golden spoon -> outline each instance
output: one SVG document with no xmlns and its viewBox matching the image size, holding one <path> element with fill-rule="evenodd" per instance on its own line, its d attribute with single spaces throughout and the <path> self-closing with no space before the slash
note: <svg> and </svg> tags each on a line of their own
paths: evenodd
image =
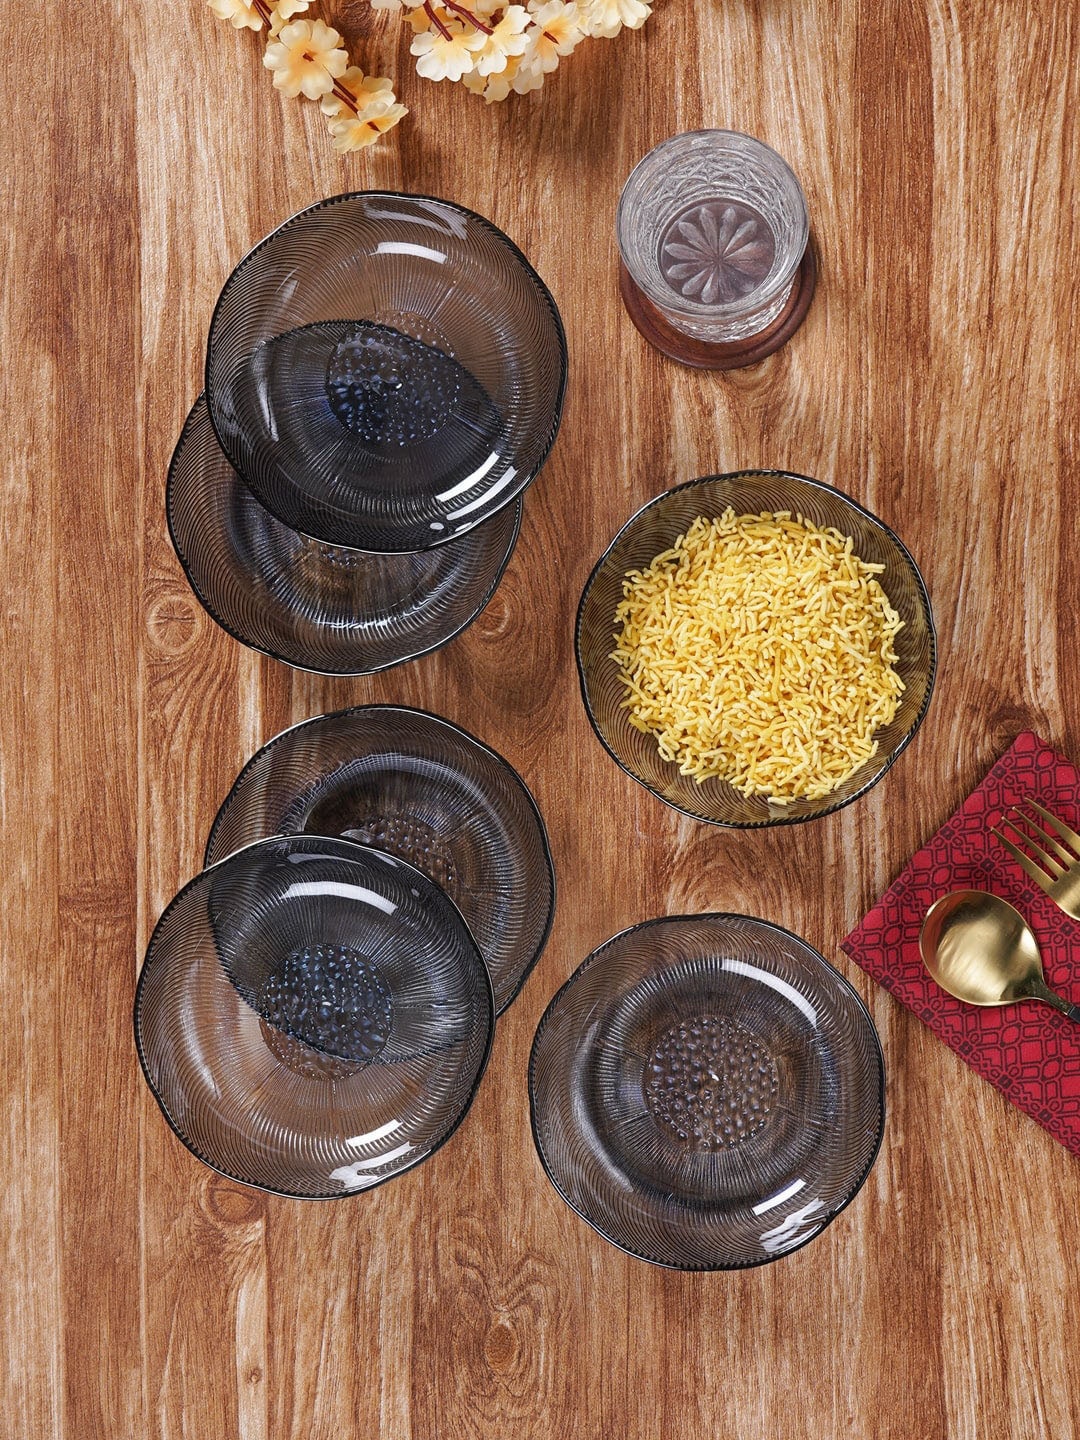
<svg viewBox="0 0 1080 1440">
<path fill-rule="evenodd" d="M 1080 1021 L 1080 1005 L 1072 1005 L 1046 986 L 1036 939 L 1021 914 L 1011 904 L 989 893 L 969 890 L 948 893 L 931 906 L 922 924 L 919 943 L 924 965 L 940 986 L 956 998 L 974 1005 L 997 1006 L 1036 999 L 1057 1009 L 1075 1021 Z"/>
</svg>

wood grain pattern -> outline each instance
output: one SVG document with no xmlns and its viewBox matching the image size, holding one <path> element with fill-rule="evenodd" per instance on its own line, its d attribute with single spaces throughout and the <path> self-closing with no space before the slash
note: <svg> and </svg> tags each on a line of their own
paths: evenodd
<svg viewBox="0 0 1080 1440">
<path fill-rule="evenodd" d="M 1 1200 L 4 1431 L 12 1436 L 424 1440 L 672 1440 L 863 1437 L 970 1440 L 1080 1437 L 1076 1250 L 1080 1171 L 1063 1149 L 984 1084 L 846 960 L 837 942 L 1024 724 L 1080 759 L 1080 564 L 1077 531 L 1080 15 L 1061 0 L 662 0 L 644 32 L 582 48 L 542 93 L 494 107 L 412 76 L 400 27 L 357 0 L 322 1 L 370 70 L 395 74 L 413 114 L 374 154 L 338 160 L 315 108 L 279 99 L 261 68 L 258 40 L 217 23 L 202 5 L 69 7 L 46 0 L 0 19 L 11 84 L 4 89 L 0 309 L 4 425 L 0 445 L 6 662 L 0 674 L 5 1000 L 0 1016 L 6 1182 Z M 489 1072 L 470 1120 L 435 1160 L 377 1192 L 339 1205 L 302 1205 L 252 1193 L 199 1167 L 163 1124 L 139 1074 L 129 1027 L 135 976 L 155 916 L 199 864 L 210 819 L 244 758 L 281 727 L 322 711 L 374 699 L 426 705 L 478 732 L 521 769 L 550 828 L 561 894 L 550 946 L 499 1030 Z M 184 416 L 199 390 L 206 329 L 217 290 L 243 250 L 288 214 L 324 195 L 371 186 L 441 194 L 487 214 L 522 246 L 554 290 L 567 326 L 572 374 L 562 435 L 527 503 L 520 544 L 495 599 L 472 629 L 435 656 L 368 681 L 320 680 L 252 655 L 213 626 L 188 592 L 164 532 L 164 470 Z M 925 571 L 940 628 L 942 671 L 928 722 L 900 764 L 859 804 L 811 826 L 750 835 L 718 833 L 665 810 L 609 763 L 585 722 L 573 667 L 571 618 L 592 561 L 631 510 L 668 485 L 701 473 L 782 465 L 838 483 L 899 529 Z M 553 991 L 600 940 L 648 915 L 707 908 L 744 910 L 787 924 L 825 952 L 868 998 L 886 1050 L 890 1113 L 882 1154 L 857 1202 L 809 1248 L 759 1272 L 701 1277 L 664 1273 L 625 1258 L 582 1225 L 543 1178 L 529 1138 L 525 1069 L 534 1026 Z M 820 262 L 819 292 L 794 342 L 757 368 L 721 376 L 682 371 L 646 349 L 617 303 L 613 213 L 622 180 L 644 151 L 676 130 L 737 127 L 774 143 L 804 180 Z"/>
</svg>

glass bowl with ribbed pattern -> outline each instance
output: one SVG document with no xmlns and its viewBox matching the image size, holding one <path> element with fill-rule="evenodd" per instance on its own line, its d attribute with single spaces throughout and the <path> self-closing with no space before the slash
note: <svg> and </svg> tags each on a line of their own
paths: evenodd
<svg viewBox="0 0 1080 1440">
<path fill-rule="evenodd" d="M 929 595 L 916 563 L 895 532 L 867 509 L 830 485 L 792 472 L 754 470 L 699 478 L 672 488 L 645 504 L 620 530 L 600 558 L 586 583 L 577 612 L 575 648 L 582 697 L 590 723 L 605 749 L 622 769 L 659 799 L 692 818 L 726 827 L 753 828 L 807 821 L 832 813 L 865 793 L 882 778 L 912 740 L 929 707 L 936 670 L 936 639 Z M 615 645 L 616 616 L 627 572 L 645 569 L 683 535 L 697 517 L 719 518 L 730 505 L 736 515 L 788 512 L 821 529 L 832 528 L 853 540 L 854 553 L 866 562 L 884 565 L 877 581 L 904 625 L 895 639 L 896 669 L 904 687 L 893 719 L 875 733 L 876 752 L 836 788 L 820 798 L 775 803 L 762 793 L 748 795 L 719 777 L 699 782 L 661 755 L 656 738 L 632 725 L 626 705 L 627 692 L 619 665 L 610 658 Z"/>
<path fill-rule="evenodd" d="M 243 258 L 226 281 L 212 317 L 206 359 L 206 396 L 223 452 L 261 503 L 285 525 L 329 544 L 379 552 L 410 552 L 439 546 L 481 525 L 518 496 L 540 470 L 559 429 L 568 357 L 561 320 L 551 294 L 519 249 L 488 220 L 451 202 L 421 195 L 363 191 L 323 200 L 286 220 Z"/>
<path fill-rule="evenodd" d="M 514 550 L 520 528 L 522 499 L 504 508 L 480 528 L 436 550 L 407 554 L 376 554 L 328 545 L 288 528 L 257 501 L 225 457 L 209 420 L 204 397 L 199 398 L 188 416 L 172 458 L 166 488 L 166 517 L 173 546 L 193 593 L 214 621 L 241 643 L 299 669 L 334 675 L 365 675 L 415 659 L 445 645 L 476 619 L 493 595 Z"/>
<path fill-rule="evenodd" d="M 449 1138 L 470 1108 L 486 1064 L 494 1029 L 494 1002 L 485 963 L 456 907 L 428 878 L 402 860 L 341 839 L 299 836 L 261 840 L 204 871 L 178 893 L 157 922 L 138 981 L 134 1010 L 135 1041 L 145 1077 L 169 1124 L 195 1156 L 227 1177 L 267 1191 L 300 1199 L 334 1199 L 376 1186 L 427 1158 Z"/>
<path fill-rule="evenodd" d="M 884 1067 L 880 1043 L 866 1007 L 846 980 L 802 939 L 767 921 L 731 914 L 704 914 L 652 919 L 614 937 L 589 956 L 552 999 L 536 1031 L 529 1068 L 532 1127 L 542 1166 L 564 1199 L 607 1240 L 639 1259 L 681 1270 L 723 1270 L 760 1265 L 796 1250 L 819 1234 L 854 1197 L 868 1174 L 879 1147 L 884 1123 Z"/>
<path fill-rule="evenodd" d="M 546 944 L 554 913 L 555 879 L 543 817 L 524 781 L 503 757 L 454 723 L 428 712 L 396 704 L 355 707 L 306 720 L 271 739 L 248 761 L 223 802 L 212 825 L 205 856 L 207 866 L 267 835 L 308 833 L 338 836 L 378 848 L 408 861 L 437 883 L 459 908 L 487 962 L 499 1015 L 518 994 Z"/>
</svg>

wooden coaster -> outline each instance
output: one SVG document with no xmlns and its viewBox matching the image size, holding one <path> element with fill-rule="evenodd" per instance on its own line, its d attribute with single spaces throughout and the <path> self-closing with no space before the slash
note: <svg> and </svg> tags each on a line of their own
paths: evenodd
<svg viewBox="0 0 1080 1440">
<path fill-rule="evenodd" d="M 707 342 L 685 334 L 671 325 L 656 307 L 636 286 L 624 264 L 620 260 L 620 293 L 625 309 L 636 328 L 651 346 L 681 364 L 697 368 L 723 370 L 746 367 L 757 363 L 780 348 L 797 329 L 805 317 L 815 290 L 817 273 L 813 247 L 808 243 L 785 308 L 766 329 L 741 341 L 722 343 Z"/>
</svg>

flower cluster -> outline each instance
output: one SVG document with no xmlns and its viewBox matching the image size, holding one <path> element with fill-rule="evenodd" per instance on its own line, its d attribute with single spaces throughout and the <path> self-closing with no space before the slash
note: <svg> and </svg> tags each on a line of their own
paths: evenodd
<svg viewBox="0 0 1080 1440">
<path fill-rule="evenodd" d="M 274 86 L 288 96 L 318 100 L 327 119 L 335 148 L 341 152 L 360 149 L 374 142 L 409 112 L 397 102 L 390 80 L 365 75 L 359 67 L 351 66 L 339 32 L 320 20 L 293 19 L 309 9 L 310 0 L 206 0 L 215 14 L 238 29 L 267 30 L 269 36 L 263 62 L 272 73 Z"/>
<path fill-rule="evenodd" d="M 413 33 L 410 49 L 422 78 L 459 81 L 489 102 L 536 90 L 585 37 L 615 37 L 624 28 L 639 29 L 652 12 L 648 0 L 472 0 L 423 0 L 418 7 L 409 0 L 369 0 L 374 9 L 402 13 Z M 319 101 L 337 149 L 344 152 L 368 146 L 408 112 L 396 99 L 391 80 L 366 76 L 359 67 L 351 66 L 338 32 L 323 21 L 293 18 L 307 11 L 312 0 L 206 0 L 216 15 L 236 27 L 269 32 L 263 64 L 273 73 L 273 84 L 285 94 Z"/>
<path fill-rule="evenodd" d="M 402 11 L 415 34 L 410 47 L 419 75 L 434 80 L 460 80 L 471 92 L 482 95 L 488 103 L 505 99 L 511 92 L 522 94 L 540 88 L 546 77 L 588 36 L 614 37 L 624 28 L 638 29 L 652 12 L 645 0 L 527 0 L 526 5 L 502 0 L 474 0 L 471 8 L 454 0 L 424 0 L 418 8 L 409 8 L 406 0 L 370 0 L 375 9 Z"/>
</svg>

